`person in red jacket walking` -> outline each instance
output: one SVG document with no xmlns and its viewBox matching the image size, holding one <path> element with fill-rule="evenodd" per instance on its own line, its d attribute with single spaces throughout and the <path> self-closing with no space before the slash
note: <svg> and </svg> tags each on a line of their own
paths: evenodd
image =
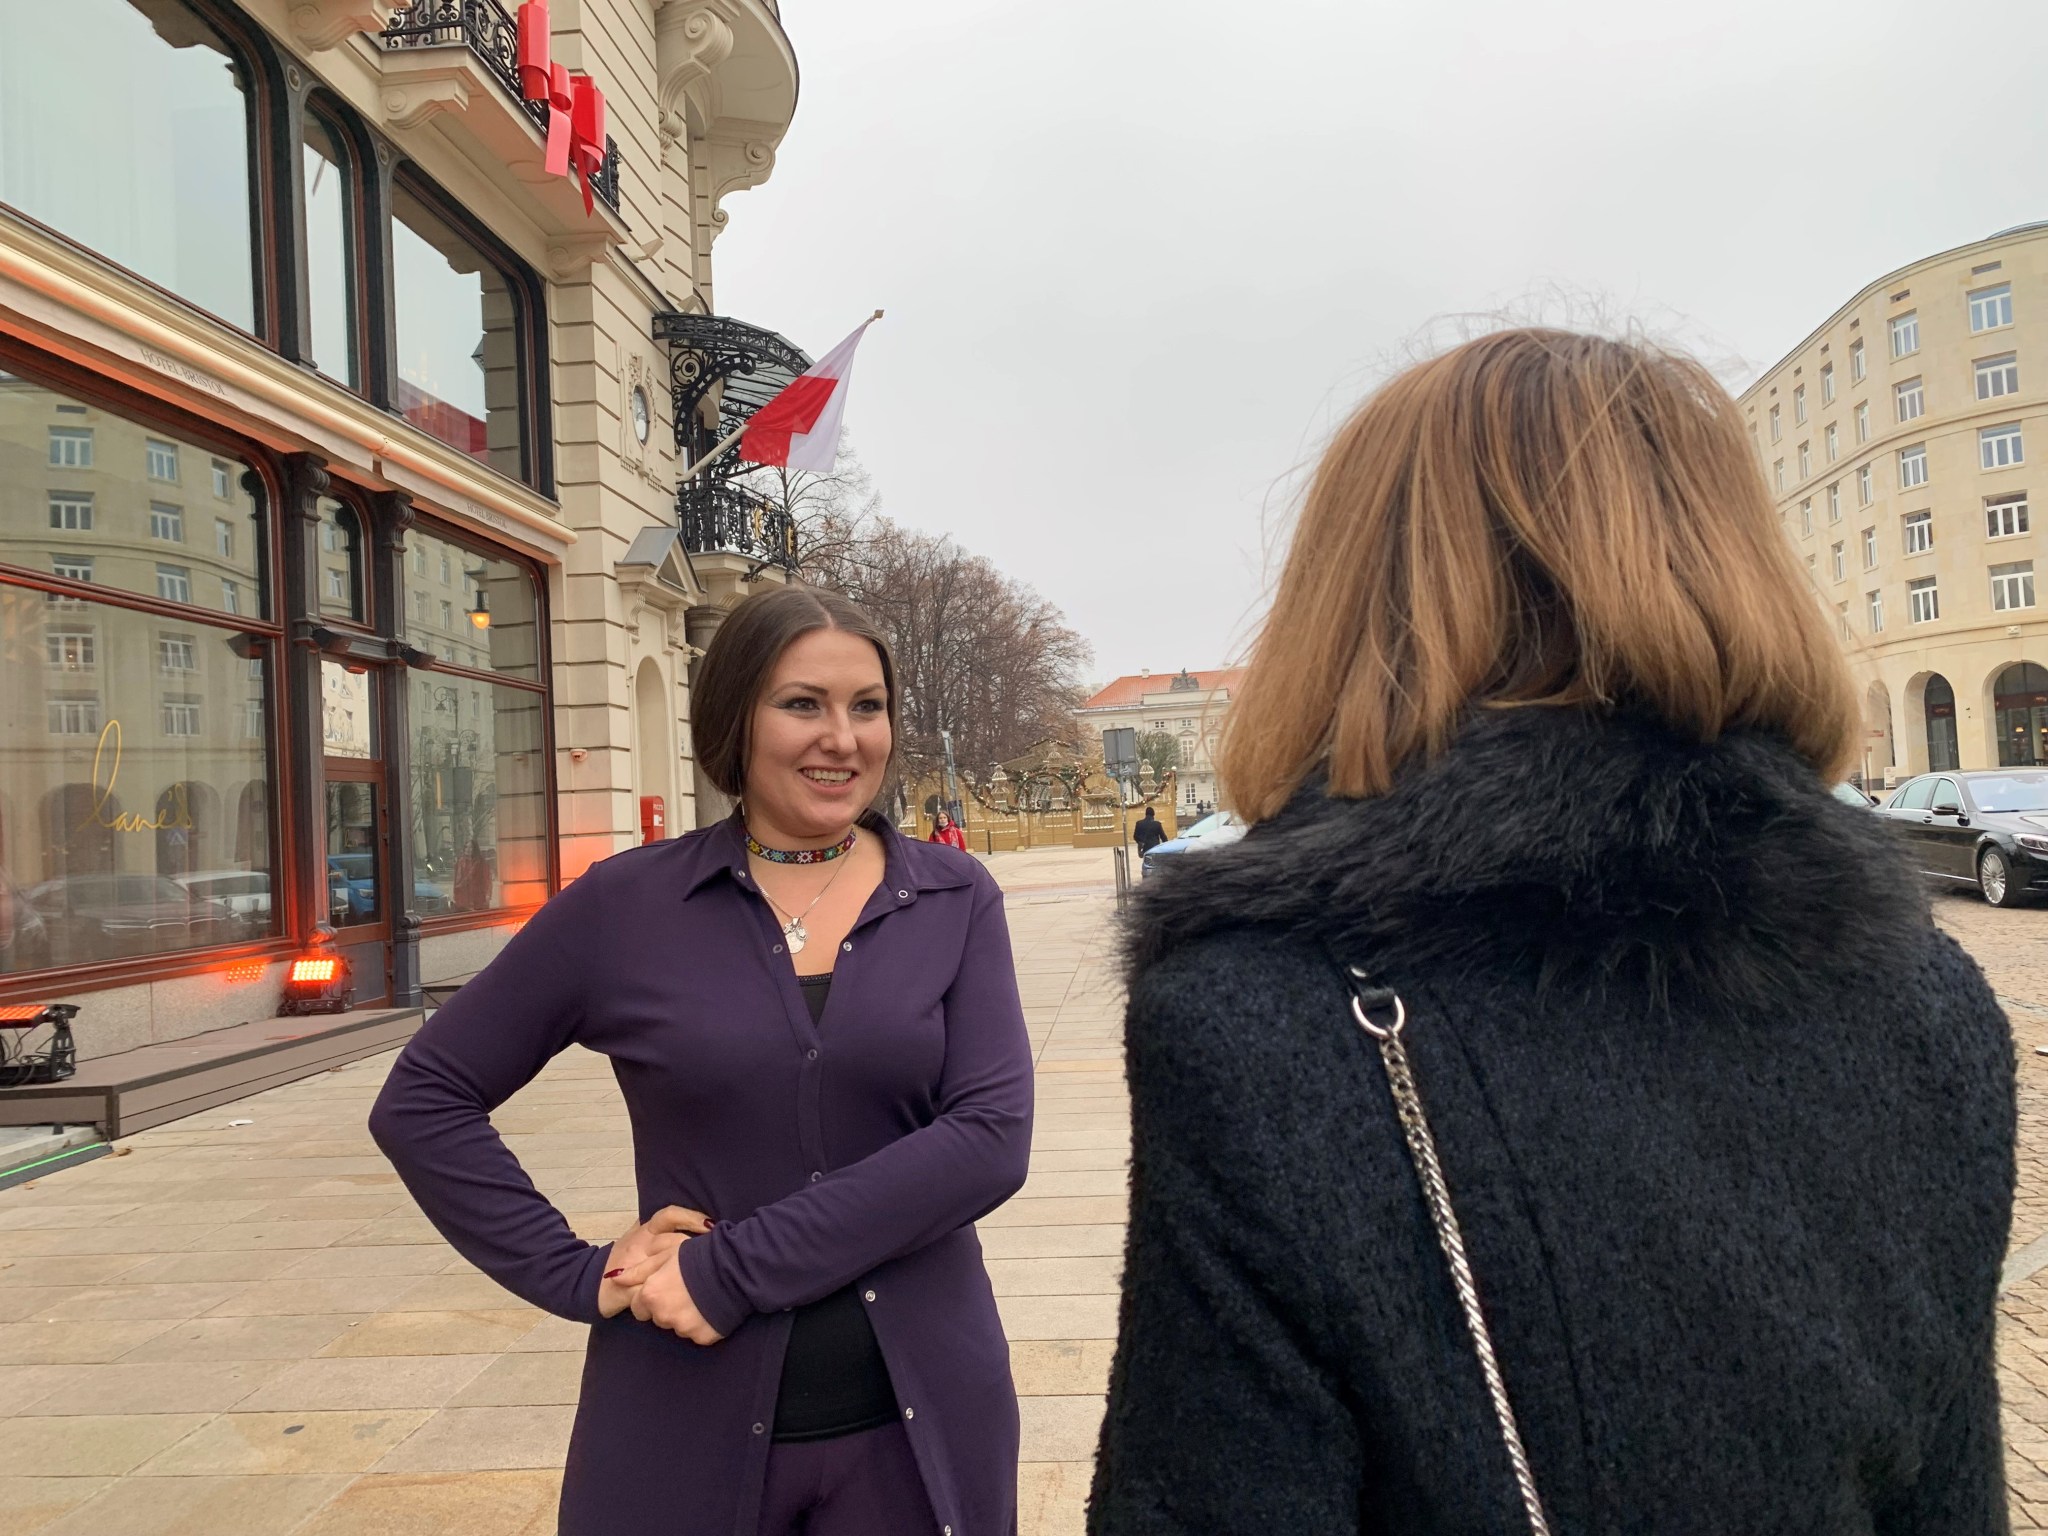
<svg viewBox="0 0 2048 1536">
<path fill-rule="evenodd" d="M 939 810 L 935 814 L 933 830 L 928 841 L 948 845 L 966 853 L 967 847 L 963 831 L 952 820 L 947 811 Z"/>
</svg>

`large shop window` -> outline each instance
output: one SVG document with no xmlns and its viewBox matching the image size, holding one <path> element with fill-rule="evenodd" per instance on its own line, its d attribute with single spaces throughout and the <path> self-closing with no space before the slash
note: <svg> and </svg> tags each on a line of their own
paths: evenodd
<svg viewBox="0 0 2048 1536">
<path fill-rule="evenodd" d="M 274 641 L 229 616 L 260 618 L 266 594 L 261 480 L 240 462 L 11 374 L 0 373 L 0 957 L 0 973 L 111 961 L 226 943 L 274 934 L 270 672 Z"/>
<path fill-rule="evenodd" d="M 60 4 L 0 3 L 0 200 L 246 331 L 257 329 L 252 243 L 249 76 L 244 60 L 217 31 L 177 0 L 65 0 Z"/>
<path fill-rule="evenodd" d="M 518 480 L 525 473 L 520 293 L 513 276 L 402 182 L 394 189 L 392 231 L 397 343 L 395 406 L 408 421 L 458 450 Z"/>
<path fill-rule="evenodd" d="M 342 132 L 319 114 L 309 111 L 304 120 L 302 151 L 307 242 L 307 282 L 311 360 L 325 374 L 353 389 L 361 389 L 355 276 L 361 247 L 353 222 L 352 164 Z"/>
<path fill-rule="evenodd" d="M 536 905 L 548 895 L 549 865 L 546 791 L 546 695 L 540 682 L 539 609 L 535 580 L 529 569 L 418 528 L 408 535 L 403 630 L 407 642 L 437 657 L 435 668 L 408 673 L 413 842 L 422 911 L 459 914 Z"/>
</svg>

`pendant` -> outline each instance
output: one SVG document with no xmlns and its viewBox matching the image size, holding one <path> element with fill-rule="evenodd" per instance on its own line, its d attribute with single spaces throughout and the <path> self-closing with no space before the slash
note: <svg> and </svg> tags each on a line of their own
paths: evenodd
<svg viewBox="0 0 2048 1536">
<path fill-rule="evenodd" d="M 808 935 L 800 917 L 792 920 L 782 928 L 788 943 L 789 953 L 794 954 L 801 952 L 807 943 Z"/>
</svg>

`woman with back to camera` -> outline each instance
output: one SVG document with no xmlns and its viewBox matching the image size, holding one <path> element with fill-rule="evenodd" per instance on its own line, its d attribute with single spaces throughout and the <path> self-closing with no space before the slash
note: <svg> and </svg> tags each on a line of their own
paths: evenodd
<svg viewBox="0 0 2048 1536">
<path fill-rule="evenodd" d="M 785 587 L 747 599 L 726 618 L 702 661 L 692 705 L 699 769 L 741 807 L 721 825 L 612 856 L 566 887 L 406 1046 L 373 1111 L 370 1128 L 430 1220 L 477 1267 L 538 1307 L 593 1325 L 560 1503 L 563 1536 L 659 1531 L 677 1536 L 1008 1536 L 1015 1524 L 1018 1417 L 1005 1340 L 972 1223 L 1020 1187 L 1028 1163 L 1033 1072 L 999 890 L 977 862 L 903 837 L 870 810 L 891 768 L 897 704 L 889 647 L 859 608 L 828 593 Z M 572 1043 L 610 1056 L 631 1117 L 642 1222 L 611 1246 L 583 1242 L 525 1176 L 488 1115 Z"/>
<path fill-rule="evenodd" d="M 1992 1327 L 2014 1183 L 2014 1077 L 2007 1027 L 1977 967 L 1941 932 L 1878 819 L 1829 796 L 1862 730 L 1850 677 L 1779 528 L 1734 403 L 1700 366 L 1639 345 L 1526 329 L 1477 340 L 1397 376 L 1342 427 L 1318 468 L 1274 604 L 1227 724 L 1219 774 L 1250 835 L 1143 888 L 1131 937 L 1128 1049 L 1135 1150 L 1124 1307 L 1089 1521 L 1094 1536 L 1257 1533 L 1992 1533 L 2006 1530 Z"/>
</svg>

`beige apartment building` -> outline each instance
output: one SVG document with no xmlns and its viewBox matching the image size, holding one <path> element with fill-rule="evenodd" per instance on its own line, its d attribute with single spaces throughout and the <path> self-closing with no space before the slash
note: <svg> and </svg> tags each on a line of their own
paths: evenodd
<svg viewBox="0 0 2048 1536">
<path fill-rule="evenodd" d="M 1178 748 L 1176 814 L 1184 825 L 1203 808 L 1214 809 L 1219 801 L 1213 753 L 1224 716 L 1244 671 L 1241 667 L 1207 671 L 1158 674 L 1148 671 L 1122 676 L 1098 690 L 1074 712 L 1087 744 L 1100 751 L 1104 732 L 1121 727 L 1133 728 L 1141 739 L 1154 733 L 1173 736 Z"/>
<path fill-rule="evenodd" d="M 552 0 L 545 58 L 521 50 L 520 0 L 70 0 L 0 7 L 0 1001 L 78 1000 L 81 1053 L 99 1056 L 271 1015 L 289 960 L 328 935 L 352 968 L 358 1003 L 408 1007 L 487 961 L 539 902 L 598 858 L 702 819 L 687 728 L 691 666 L 730 605 L 794 567 L 790 532 L 722 467 L 679 487 L 680 472 L 810 361 L 774 330 L 715 312 L 712 249 L 740 191 L 766 180 L 797 106 L 798 64 L 775 0 Z"/>
<path fill-rule="evenodd" d="M 2048 435 L 2048 223 L 2022 226 L 1903 267 L 1859 291 L 1742 395 L 1741 405 L 1785 529 L 1866 690 L 1866 747 L 1860 775 L 1872 788 L 1932 769 L 2048 764 L 2048 615 L 2038 603 L 2036 576 L 2045 551 L 2031 496 Z"/>
</svg>

